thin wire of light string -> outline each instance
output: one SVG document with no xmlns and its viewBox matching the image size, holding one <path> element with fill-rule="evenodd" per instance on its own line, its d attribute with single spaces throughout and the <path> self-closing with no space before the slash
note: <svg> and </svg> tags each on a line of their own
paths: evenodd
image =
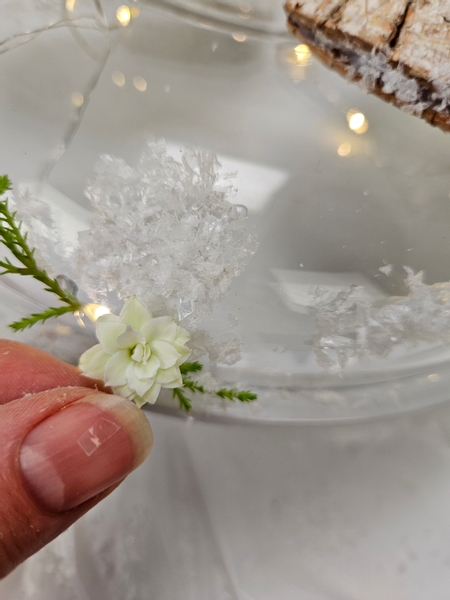
<svg viewBox="0 0 450 600">
<path fill-rule="evenodd" d="M 60 141 L 50 154 L 47 160 L 45 161 L 38 179 L 38 188 L 37 193 L 39 197 L 51 173 L 71 144 L 82 122 L 83 118 L 93 94 L 97 86 L 111 52 L 111 32 L 115 27 L 109 24 L 100 0 L 91 0 L 95 10 L 95 16 L 85 17 L 87 16 L 76 17 L 70 16 L 65 0 L 61 0 L 64 18 L 53 21 L 44 26 L 14 34 L 5 39 L 0 41 L 0 55 L 13 50 L 28 43 L 40 35 L 53 30 L 67 28 L 82 51 L 97 63 L 97 67 L 82 91 L 84 100 L 80 107 L 74 107 L 73 117 L 69 121 Z M 88 44 L 82 35 L 82 31 L 92 31 L 97 30 L 104 33 L 106 42 L 104 51 L 99 53 Z"/>
<path fill-rule="evenodd" d="M 98 67 L 88 81 L 83 91 L 84 102 L 81 105 L 75 108 L 74 118 L 70 121 L 60 142 L 44 165 L 39 178 L 39 184 L 38 195 L 40 195 L 53 170 L 66 152 L 74 138 L 82 122 L 85 113 L 103 72 L 111 51 L 111 27 L 108 22 L 102 6 L 100 0 L 92 0 L 98 14 L 96 19 L 99 30 L 104 30 L 107 41 L 106 50 L 103 55 L 97 58 L 93 54 L 92 50 L 81 35 L 79 28 L 75 34 L 76 27 L 70 18 L 66 19 L 66 23 L 74 38 L 80 47 L 90 58 L 94 58 L 98 63 Z M 62 0 L 64 8 L 64 13 L 67 14 L 67 10 L 65 0 Z"/>
</svg>

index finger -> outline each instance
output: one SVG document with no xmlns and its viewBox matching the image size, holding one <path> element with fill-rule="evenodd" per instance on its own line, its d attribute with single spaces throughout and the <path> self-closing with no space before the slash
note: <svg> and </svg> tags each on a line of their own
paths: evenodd
<svg viewBox="0 0 450 600">
<path fill-rule="evenodd" d="M 30 393 L 35 393 L 59 387 L 65 387 L 78 386 L 102 390 L 106 389 L 103 382 L 86 377 L 76 368 L 42 351 L 15 341 L 0 339 L 0 405 L 6 403 Z"/>
</svg>

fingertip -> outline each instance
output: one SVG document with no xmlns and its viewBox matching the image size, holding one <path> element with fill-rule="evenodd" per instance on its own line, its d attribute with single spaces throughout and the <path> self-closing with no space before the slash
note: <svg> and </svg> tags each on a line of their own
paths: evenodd
<svg viewBox="0 0 450 600">
<path fill-rule="evenodd" d="M 40 423 L 26 436 L 20 451 L 20 467 L 26 486 L 35 501 L 47 511 L 62 512 L 80 505 L 121 480 L 144 461 L 151 449 L 153 441 L 152 430 L 146 417 L 132 402 L 115 396 L 96 393 L 85 397 L 54 414 Z"/>
<path fill-rule="evenodd" d="M 82 374 L 79 369 L 62 361 L 51 355 L 40 350 L 16 341 L 0 339 L 0 371 L 2 375 L 2 384 L 0 390 L 0 404 L 4 404 L 28 394 L 32 394 L 59 387 L 78 386 L 109 392 L 102 381 L 90 378 Z"/>
<path fill-rule="evenodd" d="M 65 530 L 84 514 L 113 491 L 129 473 L 145 460 L 151 450 L 153 439 L 151 427 L 144 413 L 130 401 L 81 387 L 71 387 L 47 390 L 9 403 L 0 407 L 0 562 L 0 578 L 8 573 L 24 560 Z"/>
</svg>

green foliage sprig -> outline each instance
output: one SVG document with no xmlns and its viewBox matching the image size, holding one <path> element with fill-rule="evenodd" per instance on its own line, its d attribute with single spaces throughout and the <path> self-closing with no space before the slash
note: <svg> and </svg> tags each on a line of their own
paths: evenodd
<svg viewBox="0 0 450 600">
<path fill-rule="evenodd" d="M 190 373 L 200 372 L 204 366 L 196 360 L 195 362 L 185 363 L 180 366 L 183 382 L 183 388 L 177 388 L 173 389 L 173 397 L 178 399 L 179 403 L 179 408 L 189 412 L 192 407 L 191 401 L 186 395 L 183 390 L 188 390 L 192 393 L 198 393 L 212 395 L 235 402 L 236 400 L 244 403 L 253 401 L 257 399 L 257 395 L 249 391 L 240 391 L 234 388 L 223 388 L 217 391 L 208 390 L 189 377 Z"/>
<path fill-rule="evenodd" d="M 57 280 L 49 276 L 47 272 L 38 266 L 35 257 L 35 249 L 30 248 L 27 241 L 27 233 L 22 233 L 21 222 L 16 222 L 16 213 L 10 211 L 7 198 L 0 201 L 0 242 L 9 249 L 20 265 L 14 264 L 7 258 L 0 260 L 0 275 L 7 274 L 16 274 L 24 276 L 30 276 L 44 284 L 44 289 L 56 295 L 64 306 L 51 307 L 39 313 L 35 313 L 9 325 L 16 332 L 30 327 L 39 322 L 44 322 L 48 319 L 81 310 L 83 306 L 76 297 L 63 289 Z M 0 176 L 0 196 L 11 189 L 11 182 L 7 176 Z"/>
</svg>

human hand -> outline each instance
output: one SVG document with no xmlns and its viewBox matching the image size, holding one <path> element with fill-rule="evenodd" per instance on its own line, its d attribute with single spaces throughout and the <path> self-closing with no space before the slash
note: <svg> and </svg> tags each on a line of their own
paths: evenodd
<svg viewBox="0 0 450 600">
<path fill-rule="evenodd" d="M 91 508 L 104 498 L 135 468 L 146 458 L 152 447 L 152 432 L 145 415 L 132 402 L 104 393 L 102 383 L 85 377 L 75 368 L 39 350 L 8 340 L 0 340 L 0 577 L 5 576 L 19 564 L 60 534 Z"/>
</svg>

